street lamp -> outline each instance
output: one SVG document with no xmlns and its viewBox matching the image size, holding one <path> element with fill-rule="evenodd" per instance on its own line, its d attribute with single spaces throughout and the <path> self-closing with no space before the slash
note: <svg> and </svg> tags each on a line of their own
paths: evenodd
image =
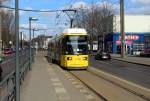
<svg viewBox="0 0 150 101">
<path fill-rule="evenodd" d="M 29 17 L 29 68 L 31 71 L 31 22 L 33 21 L 37 21 L 38 19 L 34 17 Z"/>
</svg>

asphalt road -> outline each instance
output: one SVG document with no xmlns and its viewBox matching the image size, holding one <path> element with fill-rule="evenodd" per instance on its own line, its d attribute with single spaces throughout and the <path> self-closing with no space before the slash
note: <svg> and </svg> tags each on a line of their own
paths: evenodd
<svg viewBox="0 0 150 101">
<path fill-rule="evenodd" d="M 102 60 L 95 60 L 94 57 L 91 57 L 90 60 L 90 64 L 91 66 L 101 70 L 109 73 L 119 77 L 127 80 L 140 85 L 142 86 L 150 89 L 150 67 L 146 66 L 139 65 L 125 62 L 114 60 L 113 59 L 109 61 L 108 59 L 108 61 L 104 60 L 106 61 Z"/>
</svg>

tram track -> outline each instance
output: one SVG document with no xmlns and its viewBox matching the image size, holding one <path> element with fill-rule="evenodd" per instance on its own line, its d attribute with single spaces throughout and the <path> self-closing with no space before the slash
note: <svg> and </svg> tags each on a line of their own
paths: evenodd
<svg viewBox="0 0 150 101">
<path fill-rule="evenodd" d="M 90 74 L 94 76 L 102 79 L 120 88 L 121 89 L 125 90 L 125 91 L 130 93 L 130 94 L 135 96 L 141 99 L 143 99 L 143 101 L 150 101 L 150 98 L 147 97 L 134 91 L 130 89 L 128 89 L 125 87 L 112 81 L 105 78 L 99 75 L 98 75 L 95 73 L 89 70 L 83 72 L 86 72 L 84 73 Z M 86 80 L 82 80 L 84 79 L 77 74 L 79 73 L 80 75 L 81 71 L 69 71 L 70 75 L 71 74 L 79 80 L 92 91 L 97 95 L 104 101 L 113 101 L 109 99 L 103 94 L 99 93 L 99 91 L 97 91 L 97 90 L 92 87 L 94 86 L 92 86 L 86 82 L 84 81 Z"/>
<path fill-rule="evenodd" d="M 81 82 L 88 88 L 98 96 L 104 101 L 109 101 L 109 100 L 99 93 L 95 90 L 82 80 L 76 75 L 71 71 L 69 71 L 69 73 L 79 80 Z"/>
<path fill-rule="evenodd" d="M 90 58 L 90 65 L 95 68 L 100 69 L 98 70 L 103 71 L 116 76 L 123 79 L 131 82 L 135 84 L 137 84 L 146 88 L 150 89 L 150 71 L 149 67 L 135 64 L 125 62 L 121 61 L 113 60 L 109 61 L 105 61 L 95 60 L 94 58 Z"/>
<path fill-rule="evenodd" d="M 97 76 L 115 85 L 133 94 L 140 97 L 145 100 L 148 101 L 150 101 L 150 98 L 147 97 L 134 91 L 123 86 L 119 84 L 114 82 L 111 80 L 110 80 L 98 75 L 95 73 L 88 70 L 88 72 Z"/>
</svg>

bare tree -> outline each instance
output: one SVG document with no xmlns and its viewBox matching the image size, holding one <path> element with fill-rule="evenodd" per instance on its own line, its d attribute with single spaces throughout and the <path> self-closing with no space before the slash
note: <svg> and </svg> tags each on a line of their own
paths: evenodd
<svg viewBox="0 0 150 101">
<path fill-rule="evenodd" d="M 90 8 L 90 9 L 83 10 L 83 9 L 78 10 L 78 15 L 77 15 L 75 20 L 77 21 L 75 22 L 78 22 L 76 26 L 86 28 L 88 32 L 90 35 L 90 41 L 93 42 L 93 40 L 97 40 L 98 38 L 98 36 L 102 36 L 103 40 L 103 49 L 105 49 L 104 43 L 105 35 L 108 34 L 108 33 L 113 31 L 113 17 L 114 13 L 112 5 L 107 2 L 103 2 L 105 1 L 101 2 L 100 4 L 94 4 L 93 2 Z"/>
<path fill-rule="evenodd" d="M 0 8 L 0 12 L 1 26 L 1 37 L 2 43 L 5 47 L 9 47 L 10 46 L 9 41 L 10 41 L 14 42 L 15 40 L 14 41 L 15 37 L 14 39 L 15 33 L 15 25 L 14 27 L 15 21 L 14 23 L 15 20 L 13 10 L 6 9 L 4 8 Z M 7 1 L 10 1 L 8 0 L 0 0 L 0 5 L 1 5 Z"/>
<path fill-rule="evenodd" d="M 2 29 L 2 38 L 4 46 L 7 47 L 10 45 L 9 42 L 9 41 L 13 41 L 11 42 L 15 41 L 13 39 L 15 38 L 13 38 L 15 34 L 15 32 L 14 28 L 15 30 L 14 26 L 15 22 L 13 21 L 15 20 L 14 16 L 13 11 L 6 10 L 2 10 L 2 16 L 1 14 L 2 22 L 2 26 L 3 24 Z"/>
<path fill-rule="evenodd" d="M 95 21 L 97 22 L 96 25 L 96 29 L 98 30 L 96 30 L 98 34 L 96 35 L 101 36 L 102 36 L 102 44 L 103 42 L 102 46 L 102 50 L 105 50 L 105 45 L 104 41 L 105 43 L 105 38 L 106 34 L 111 33 L 109 32 L 113 32 L 113 17 L 114 13 L 112 9 L 112 5 L 111 5 L 106 2 L 102 2 L 101 6 L 99 7 L 98 8 L 95 13 L 96 13 L 95 16 L 99 16 L 96 18 L 99 19 Z"/>
</svg>

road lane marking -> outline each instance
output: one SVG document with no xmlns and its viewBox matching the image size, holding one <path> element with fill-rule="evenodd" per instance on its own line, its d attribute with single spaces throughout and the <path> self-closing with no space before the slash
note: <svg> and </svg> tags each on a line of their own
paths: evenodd
<svg viewBox="0 0 150 101">
<path fill-rule="evenodd" d="M 58 93 L 66 93 L 67 92 L 65 88 L 63 87 L 55 87 L 55 92 Z"/>
<path fill-rule="evenodd" d="M 83 85 L 75 85 L 75 87 L 79 89 L 83 88 Z"/>
<path fill-rule="evenodd" d="M 61 101 L 70 101 L 70 96 L 69 96 L 66 94 L 60 94 L 62 95 L 58 95 L 58 99 Z"/>
<path fill-rule="evenodd" d="M 59 78 L 55 77 L 56 78 L 51 78 L 52 84 L 53 85 L 58 98 L 58 101 L 71 101 L 71 99 L 69 95 L 68 94 L 67 89 L 65 89 L 65 88 L 61 82 Z M 61 71 L 61 73 L 62 73 L 66 76 L 67 80 L 71 81 L 71 82 L 74 86 L 75 87 L 77 88 L 80 93 L 84 95 L 84 98 L 88 100 L 89 101 L 96 101 L 94 97 L 92 96 L 88 90 L 86 90 L 86 87 L 85 89 L 83 84 L 79 82 L 75 79 L 74 78 L 73 76 L 67 73 L 65 72 L 67 71 Z M 51 74 L 55 73 L 53 72 L 55 71 L 51 70 Z"/>
<path fill-rule="evenodd" d="M 85 95 L 87 99 L 91 101 L 95 101 L 95 99 L 92 95 L 88 94 L 90 95 Z"/>
<path fill-rule="evenodd" d="M 76 79 L 70 78 L 67 80 L 74 81 Z"/>
<path fill-rule="evenodd" d="M 62 82 L 59 78 L 59 77 L 54 69 L 50 68 L 48 70 L 50 77 L 50 79 L 52 83 L 51 84 L 53 85 L 55 93 L 56 93 L 57 99 L 59 101 L 71 101 L 70 98 L 69 93 L 68 95 L 67 88 L 66 90 Z M 65 71 L 60 71 L 63 73 L 65 73 Z M 71 78 L 69 74 L 68 77 L 69 78 Z"/>
<path fill-rule="evenodd" d="M 60 82 L 55 82 L 51 84 L 54 86 L 62 86 L 64 85 Z"/>
<path fill-rule="evenodd" d="M 73 80 L 72 84 L 76 85 L 80 83 L 76 81 L 74 81 Z"/>
<path fill-rule="evenodd" d="M 89 92 L 85 89 L 80 89 L 79 91 L 82 93 L 84 93 Z"/>
<path fill-rule="evenodd" d="M 66 76 L 67 79 L 71 79 L 73 77 L 71 76 Z"/>
<path fill-rule="evenodd" d="M 60 82 L 59 78 L 51 78 L 51 81 L 54 82 Z"/>
</svg>

